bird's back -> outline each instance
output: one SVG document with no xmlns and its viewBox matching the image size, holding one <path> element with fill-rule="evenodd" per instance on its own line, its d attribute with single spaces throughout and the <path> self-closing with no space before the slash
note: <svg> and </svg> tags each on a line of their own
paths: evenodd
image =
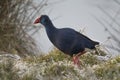
<svg viewBox="0 0 120 80">
<path fill-rule="evenodd" d="M 94 41 L 82 34 L 78 32 L 76 32 L 80 41 L 81 38 L 82 41 L 80 42 L 84 43 L 84 47 L 86 48 L 93 49 L 95 48 L 95 45 L 99 45 L 99 42 Z"/>
<path fill-rule="evenodd" d="M 61 28 L 63 29 L 58 29 L 56 35 L 54 35 L 54 40 L 52 42 L 56 47 L 65 53 L 66 53 L 72 56 L 74 54 L 76 54 L 85 50 L 85 48 L 94 49 L 96 44 L 98 43 L 91 40 L 82 34 L 78 32 L 75 31 L 75 30 L 68 28 Z"/>
</svg>

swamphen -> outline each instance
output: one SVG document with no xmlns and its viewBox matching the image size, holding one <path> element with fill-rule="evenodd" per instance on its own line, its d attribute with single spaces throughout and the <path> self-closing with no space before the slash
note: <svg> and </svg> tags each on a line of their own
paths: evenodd
<svg viewBox="0 0 120 80">
<path fill-rule="evenodd" d="M 70 28 L 63 28 L 59 29 L 54 26 L 50 19 L 47 15 L 42 15 L 42 16 L 36 19 L 34 23 L 34 24 L 41 23 L 43 25 L 44 25 L 45 28 L 49 39 L 54 45 L 55 46 L 60 50 L 66 54 L 71 55 L 69 56 L 73 57 L 74 64 L 78 64 L 79 63 L 79 59 L 78 59 L 80 55 L 84 54 L 86 52 L 85 49 L 86 48 L 91 49 L 95 49 L 95 45 L 97 45 L 100 43 L 98 42 L 92 41 L 92 40 L 80 33 Z"/>
</svg>

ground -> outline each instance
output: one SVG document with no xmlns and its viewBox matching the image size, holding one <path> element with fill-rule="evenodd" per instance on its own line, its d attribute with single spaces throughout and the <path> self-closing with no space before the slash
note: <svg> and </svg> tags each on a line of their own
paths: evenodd
<svg viewBox="0 0 120 80">
<path fill-rule="evenodd" d="M 81 64 L 79 67 L 74 65 L 72 61 L 71 57 L 68 56 L 59 51 L 60 50 L 54 49 L 49 54 L 37 56 L 29 56 L 25 58 L 22 58 L 17 55 L 7 54 L 3 55 L 3 53 L 0 57 L 0 80 L 89 80 L 119 80 L 120 78 L 120 56 L 119 56 L 112 58 L 110 57 L 106 59 L 106 56 L 100 56 L 93 54 L 90 53 L 92 52 L 89 52 L 85 54 L 80 57 Z"/>
</svg>

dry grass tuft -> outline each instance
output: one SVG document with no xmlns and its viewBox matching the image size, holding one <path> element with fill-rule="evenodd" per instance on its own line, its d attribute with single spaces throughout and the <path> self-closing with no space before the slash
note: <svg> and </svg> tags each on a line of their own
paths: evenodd
<svg viewBox="0 0 120 80">
<path fill-rule="evenodd" d="M 34 40 L 28 33 L 32 33 L 37 32 L 35 31 L 39 29 L 34 27 L 33 28 L 32 22 L 33 24 L 33 19 L 37 13 L 38 15 L 39 13 L 39 16 L 46 5 L 47 4 L 47 0 L 43 0 L 38 2 L 40 3 L 36 3 L 32 0 L 0 0 L 0 51 L 3 51 L 9 53 L 18 54 L 22 56 L 27 56 L 28 54 L 37 53 L 38 51 L 38 47 L 37 49 L 36 44 Z"/>
</svg>

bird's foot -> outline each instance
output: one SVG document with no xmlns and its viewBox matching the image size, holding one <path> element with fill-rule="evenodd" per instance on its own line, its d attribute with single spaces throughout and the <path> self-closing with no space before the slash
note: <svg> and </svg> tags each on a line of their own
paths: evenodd
<svg viewBox="0 0 120 80">
<path fill-rule="evenodd" d="M 74 66 L 75 65 L 77 65 L 79 68 L 80 64 L 79 57 L 78 56 L 74 56 L 73 59 Z"/>
<path fill-rule="evenodd" d="M 79 56 L 80 56 L 86 52 L 87 51 L 84 51 L 77 54 L 78 55 L 73 55 L 73 62 L 75 66 L 76 64 L 78 68 L 79 67 L 80 69 L 81 61 L 79 61 Z"/>
</svg>

